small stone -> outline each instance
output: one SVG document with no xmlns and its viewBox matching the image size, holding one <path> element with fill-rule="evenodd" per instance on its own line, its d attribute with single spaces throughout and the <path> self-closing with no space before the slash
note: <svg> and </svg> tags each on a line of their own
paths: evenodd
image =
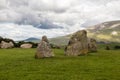
<svg viewBox="0 0 120 80">
<path fill-rule="evenodd" d="M 28 43 L 24 44 L 23 44 L 19 47 L 22 48 L 32 48 L 32 44 Z"/>
<path fill-rule="evenodd" d="M 90 40 L 89 38 L 88 44 L 88 48 L 90 52 L 96 52 L 97 50 L 97 43 L 95 39 L 91 38 Z"/>
</svg>

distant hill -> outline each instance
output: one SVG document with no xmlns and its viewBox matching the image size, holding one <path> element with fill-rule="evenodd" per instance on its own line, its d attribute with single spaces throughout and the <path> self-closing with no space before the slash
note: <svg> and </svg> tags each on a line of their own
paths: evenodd
<svg viewBox="0 0 120 80">
<path fill-rule="evenodd" d="M 111 22 L 106 22 L 92 26 L 88 27 L 87 32 L 88 30 L 88 36 L 96 39 L 99 41 L 105 41 L 116 42 L 120 42 L 120 21 L 109 21 Z"/>
<path fill-rule="evenodd" d="M 66 35 L 68 36 L 62 36 L 54 38 L 50 38 L 49 40 L 51 44 L 52 43 L 58 45 L 66 45 L 68 42 L 70 38 L 70 35 Z"/>
<path fill-rule="evenodd" d="M 54 38 L 49 38 L 49 42 L 55 44 L 59 44 L 63 45 L 67 43 L 69 39 L 69 35 L 68 37 L 66 36 L 62 36 Z M 22 41 L 28 42 L 32 42 L 39 43 L 40 41 L 40 39 L 34 38 L 29 38 Z"/>
<path fill-rule="evenodd" d="M 88 33 L 88 37 L 90 38 L 94 38 L 98 41 L 111 42 L 120 42 L 120 21 L 108 21 L 110 22 L 106 22 L 91 26 L 87 27 L 87 29 L 86 29 Z M 69 40 L 72 35 L 71 33 L 70 35 L 57 37 L 55 38 L 51 38 L 49 39 L 50 43 L 52 43 L 58 45 L 66 45 L 67 44 Z M 30 38 L 25 40 L 26 41 L 39 42 L 40 40 L 41 39 L 34 38 Z"/>
<path fill-rule="evenodd" d="M 94 38 L 98 41 L 111 42 L 120 42 L 120 21 L 108 21 L 110 22 L 106 22 L 91 26 L 87 27 L 87 29 L 86 29 L 88 33 L 88 37 L 90 38 Z M 50 39 L 50 43 L 51 42 L 58 45 L 66 45 L 67 44 L 69 40 L 72 35 L 71 33 L 70 35 L 58 37 Z"/>
<path fill-rule="evenodd" d="M 40 40 L 40 39 L 32 37 L 24 40 L 22 41 L 31 42 L 39 42 Z"/>
</svg>

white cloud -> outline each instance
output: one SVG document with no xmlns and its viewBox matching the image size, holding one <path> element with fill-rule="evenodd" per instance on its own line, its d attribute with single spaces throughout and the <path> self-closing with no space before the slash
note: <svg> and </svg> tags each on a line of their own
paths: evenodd
<svg viewBox="0 0 120 80">
<path fill-rule="evenodd" d="M 4 36 L 6 38 L 10 38 L 16 40 L 21 40 L 26 39 L 30 37 L 33 37 L 40 38 L 44 35 L 47 35 L 49 38 L 54 37 L 57 35 L 60 36 L 60 35 L 69 34 L 66 32 L 69 32 L 63 29 L 59 30 L 61 29 L 48 29 L 50 30 L 44 29 L 40 29 L 36 28 L 31 25 L 21 25 L 10 23 L 4 23 L 6 24 L 2 23 L 4 24 L 0 24 L 0 36 Z"/>
<path fill-rule="evenodd" d="M 12 38 L 17 40 L 20 39 L 31 37 L 41 37 L 43 34 L 48 36 L 51 37 L 62 35 L 63 35 L 74 32 L 80 29 L 84 28 L 84 26 L 87 26 L 96 24 L 100 22 L 115 20 L 119 20 L 120 18 L 120 14 L 119 16 L 120 10 L 120 0 L 0 0 L 0 36 L 4 36 Z M 61 26 L 64 28 L 53 29 L 47 28 L 49 29 L 42 29 L 34 28 L 37 26 L 41 24 L 42 23 L 46 23 L 48 22 L 52 23 L 49 25 L 54 25 L 52 24 L 59 25 L 55 27 L 59 27 Z M 8 33 L 4 31 L 8 31 L 10 33 Z M 18 33 L 19 33 L 19 35 L 15 35 Z M 51 27 L 53 26 L 48 26 Z M 32 32 L 31 34 L 29 33 Z M 27 27 L 27 31 L 26 29 Z"/>
<path fill-rule="evenodd" d="M 0 0 L 0 10 L 6 8 L 7 8 L 7 4 L 9 4 L 5 1 L 7 0 Z"/>
</svg>

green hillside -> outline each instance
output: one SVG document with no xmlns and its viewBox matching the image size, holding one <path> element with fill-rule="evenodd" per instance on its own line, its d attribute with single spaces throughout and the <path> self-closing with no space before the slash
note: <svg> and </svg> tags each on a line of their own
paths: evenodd
<svg viewBox="0 0 120 80">
<path fill-rule="evenodd" d="M 68 36 L 62 36 L 54 38 L 49 39 L 50 43 L 52 43 L 58 45 L 66 45 L 68 42 L 70 38 L 70 35 L 66 35 Z"/>
<path fill-rule="evenodd" d="M 88 36 L 96 39 L 99 41 L 103 41 L 116 42 L 120 42 L 120 21 L 109 21 L 111 22 L 107 22 L 96 25 L 89 27 L 87 31 L 88 31 Z"/>
<path fill-rule="evenodd" d="M 120 42 L 120 21 L 109 21 L 111 22 L 107 22 L 92 26 L 88 27 L 87 27 L 86 31 L 87 29 L 88 34 L 87 34 L 89 38 L 94 38 L 98 41 L 111 42 Z M 55 44 L 62 45 L 60 44 L 64 45 L 62 44 L 66 45 L 70 38 L 72 34 L 69 35 L 60 37 L 55 37 L 57 38 L 50 39 L 50 42 Z"/>
</svg>

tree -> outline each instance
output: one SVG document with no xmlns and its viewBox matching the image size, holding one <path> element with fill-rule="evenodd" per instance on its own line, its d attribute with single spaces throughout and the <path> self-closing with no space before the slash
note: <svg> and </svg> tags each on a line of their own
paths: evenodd
<svg viewBox="0 0 120 80">
<path fill-rule="evenodd" d="M 0 44 L 3 39 L 0 35 Z"/>
</svg>

